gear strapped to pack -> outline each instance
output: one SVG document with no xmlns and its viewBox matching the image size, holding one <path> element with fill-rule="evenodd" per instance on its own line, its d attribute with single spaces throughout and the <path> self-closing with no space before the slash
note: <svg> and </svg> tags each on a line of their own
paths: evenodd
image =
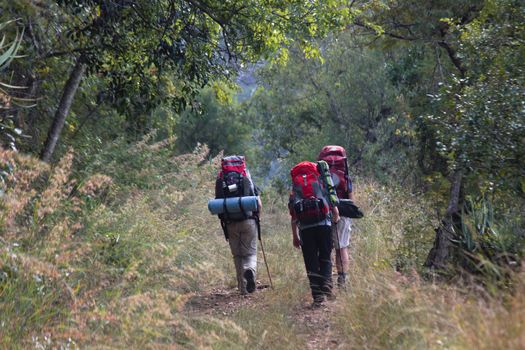
<svg viewBox="0 0 525 350">
<path fill-rule="evenodd" d="M 350 198 L 350 193 L 352 190 L 352 183 L 350 178 L 346 151 L 343 147 L 335 145 L 329 145 L 323 147 L 318 157 L 318 160 L 323 160 L 327 163 L 334 182 L 338 200 L 337 206 L 339 210 L 340 215 L 349 218 L 362 218 L 364 214 Z"/>
<path fill-rule="evenodd" d="M 339 199 L 348 199 L 351 188 L 351 181 L 349 175 L 349 170 L 346 151 L 342 146 L 330 145 L 323 147 L 318 157 L 319 161 L 324 160 L 329 166 L 329 170 L 332 175 L 336 190 Z"/>
<path fill-rule="evenodd" d="M 293 197 L 291 198 L 290 211 L 294 212 L 295 216 L 300 223 L 304 225 L 309 225 L 327 219 L 329 216 L 330 208 L 336 203 L 332 203 L 332 199 L 328 192 L 328 185 L 327 180 L 324 175 L 320 172 L 321 168 L 315 163 L 305 161 L 297 164 L 291 169 L 290 173 L 293 185 Z"/>
<path fill-rule="evenodd" d="M 234 155 L 232 156 L 224 157 L 221 162 L 221 170 L 218 175 L 218 180 L 221 184 L 220 188 L 216 188 L 216 198 L 223 198 L 223 213 L 219 215 L 226 239 L 228 239 L 226 224 L 230 222 L 242 221 L 248 219 L 255 219 L 254 213 L 246 209 L 241 198 L 255 194 L 255 189 L 251 181 L 251 178 L 246 168 L 245 157 Z M 238 198 L 238 206 L 241 210 L 237 212 L 229 212 L 226 202 L 226 198 Z"/>
</svg>

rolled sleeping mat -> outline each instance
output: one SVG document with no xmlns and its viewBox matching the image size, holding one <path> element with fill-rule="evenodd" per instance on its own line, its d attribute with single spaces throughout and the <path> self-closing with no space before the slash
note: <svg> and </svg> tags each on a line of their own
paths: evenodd
<svg viewBox="0 0 525 350">
<path fill-rule="evenodd" d="M 236 213 L 256 211 L 258 210 L 258 196 L 246 196 L 244 197 L 234 197 L 228 198 L 210 199 L 208 202 L 208 208 L 211 214 L 215 215 L 225 213 L 225 212 L 232 213 Z"/>
</svg>

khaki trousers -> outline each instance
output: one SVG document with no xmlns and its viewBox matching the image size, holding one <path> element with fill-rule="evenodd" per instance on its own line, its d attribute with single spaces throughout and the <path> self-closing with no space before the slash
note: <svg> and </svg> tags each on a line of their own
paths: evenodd
<svg viewBox="0 0 525 350">
<path fill-rule="evenodd" d="M 255 277 L 256 276 L 257 262 L 257 228 L 255 220 L 251 219 L 248 219 L 243 221 L 228 223 L 227 228 L 229 239 L 229 243 L 234 260 L 239 291 L 243 294 L 246 294 L 246 282 L 243 276 L 244 272 L 249 269 L 253 271 Z"/>
</svg>

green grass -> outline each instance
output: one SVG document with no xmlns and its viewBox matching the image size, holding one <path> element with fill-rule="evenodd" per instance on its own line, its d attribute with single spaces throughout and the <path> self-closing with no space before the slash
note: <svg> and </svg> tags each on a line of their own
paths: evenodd
<svg viewBox="0 0 525 350">
<path fill-rule="evenodd" d="M 231 313 L 213 312 L 189 312 L 188 303 L 197 295 L 205 295 L 215 288 L 234 290 L 236 284 L 231 254 L 222 234 L 218 220 L 207 212 L 207 199 L 212 197 L 217 160 L 199 165 L 202 160 L 202 150 L 192 154 L 174 158 L 165 154 L 157 158 L 144 155 L 142 164 L 134 164 L 133 169 L 140 169 L 140 187 L 129 185 L 135 175 L 129 174 L 121 184 L 117 178 L 105 200 L 90 197 L 88 205 L 64 206 L 58 202 L 52 220 L 41 219 L 48 225 L 31 232 L 32 221 L 22 216 L 32 210 L 20 211 L 16 226 L 5 227 L 0 245 L 0 348 L 12 349 L 39 348 L 94 349 L 170 349 L 174 347 L 188 349 L 305 349 L 308 328 L 299 321 L 298 314 L 305 311 L 311 299 L 300 251 L 292 247 L 289 219 L 285 199 L 270 190 L 265 193 L 262 226 L 265 249 L 275 288 L 259 292 L 257 301 Z M 330 315 L 331 329 L 342 348 L 371 349 L 518 349 L 523 347 L 525 305 L 523 275 L 516 275 L 515 293 L 496 297 L 471 289 L 423 280 L 417 271 L 433 238 L 434 223 L 424 200 L 391 187 L 385 188 L 373 183 L 357 182 L 357 201 L 365 211 L 366 218 L 355 221 L 351 249 L 350 285 L 347 294 L 340 294 Z M 269 283 L 260 251 L 258 261 L 258 280 Z M 166 162 L 162 167 L 155 166 L 160 158 Z M 175 162 L 179 165 L 170 170 L 169 162 Z M 121 149 L 119 157 L 125 159 L 126 151 Z M 143 145 L 143 152 L 154 152 Z"/>
<path fill-rule="evenodd" d="M 64 286 L 59 285 L 61 281 L 48 279 L 45 275 L 36 273 L 32 275 L 23 270 L 16 260 L 20 259 L 15 252 L 8 255 L 0 252 L 2 264 L 0 268 L 0 348 L 23 348 L 28 345 L 27 340 L 23 342 L 28 330 L 38 333 L 42 332 L 48 327 L 58 326 L 67 320 L 69 313 L 67 305 L 64 301 L 70 299 Z"/>
</svg>

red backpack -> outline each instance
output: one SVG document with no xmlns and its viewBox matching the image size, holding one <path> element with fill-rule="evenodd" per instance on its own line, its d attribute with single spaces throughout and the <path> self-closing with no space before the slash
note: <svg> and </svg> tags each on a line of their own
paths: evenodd
<svg viewBox="0 0 525 350">
<path fill-rule="evenodd" d="M 330 168 L 330 169 L 336 190 L 338 198 L 342 199 L 349 198 L 348 186 L 349 182 L 349 174 L 346 153 L 345 149 L 340 146 L 330 145 L 323 147 L 318 157 L 318 160 L 323 160 L 327 162 Z"/>
<path fill-rule="evenodd" d="M 245 195 L 244 186 L 244 182 L 243 178 L 247 176 L 246 165 L 244 156 L 230 156 L 224 157 L 221 161 L 221 170 L 217 177 L 223 181 L 222 185 L 223 189 L 224 197 L 241 197 Z"/>
<path fill-rule="evenodd" d="M 238 197 L 240 202 L 240 197 L 251 196 L 257 192 L 251 179 L 250 174 L 246 167 L 245 157 L 243 156 L 232 155 L 223 158 L 221 162 L 221 170 L 219 171 L 216 183 L 216 192 L 217 198 L 227 198 Z M 243 210 L 239 213 L 230 213 L 226 211 L 219 215 L 222 226 L 228 221 L 241 221 L 253 217 L 253 212 L 250 211 L 246 212 Z"/>
<path fill-rule="evenodd" d="M 294 196 L 291 198 L 290 207 L 290 211 L 294 211 L 299 222 L 304 225 L 316 223 L 321 221 L 327 218 L 330 208 L 324 194 L 325 186 L 317 167 L 316 163 L 304 161 L 294 166 L 290 172 L 292 180 Z"/>
</svg>

